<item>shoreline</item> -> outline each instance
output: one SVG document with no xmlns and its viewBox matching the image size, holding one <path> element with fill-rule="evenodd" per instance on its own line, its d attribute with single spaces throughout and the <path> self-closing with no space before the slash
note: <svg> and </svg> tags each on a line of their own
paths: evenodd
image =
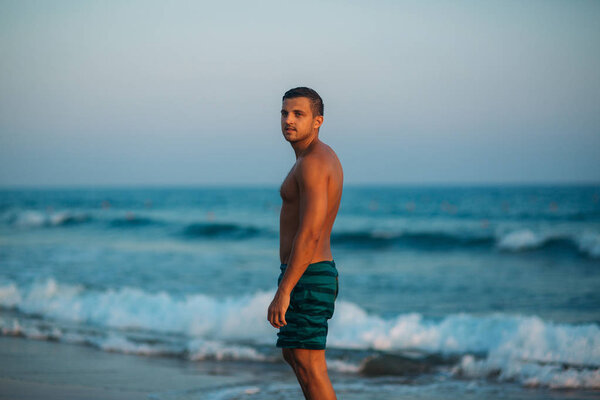
<svg viewBox="0 0 600 400">
<path fill-rule="evenodd" d="M 60 400 L 84 399 L 89 400 L 188 400 L 211 399 L 254 399 L 258 400 L 303 398 L 294 375 L 284 362 L 261 363 L 242 361 L 207 361 L 195 362 L 176 358 L 156 356 L 144 356 L 103 351 L 80 344 L 41 340 L 14 336 L 0 336 L 0 400 L 32 400 L 37 399 Z M 413 380 L 400 377 L 385 377 L 371 378 L 331 371 L 329 375 L 339 397 L 349 400 L 436 400 L 460 398 L 464 400 L 489 399 L 538 400 L 555 399 L 586 400 L 598 398 L 599 391 L 575 390 L 552 390 L 544 388 L 524 388 L 517 384 L 486 381 L 463 381 L 459 379 L 445 379 L 432 381 L 427 378 Z"/>
<path fill-rule="evenodd" d="M 8 336 L 0 336 L 0 399 L 21 400 L 37 399 L 60 400 L 78 399 L 129 400 L 201 398 L 202 392 L 232 385 L 238 386 L 253 381 L 255 375 L 250 368 L 245 374 L 237 368 L 234 374 L 227 371 L 228 367 L 212 362 L 193 363 L 173 358 L 153 357 L 100 351 L 96 349 L 81 345 Z"/>
</svg>

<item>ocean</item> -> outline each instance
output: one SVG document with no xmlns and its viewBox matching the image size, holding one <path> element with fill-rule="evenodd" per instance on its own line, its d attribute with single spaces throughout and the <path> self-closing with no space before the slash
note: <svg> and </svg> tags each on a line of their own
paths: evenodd
<svg viewBox="0 0 600 400">
<path fill-rule="evenodd" d="M 327 363 L 339 398 L 426 398 L 438 396 L 486 398 L 492 393 L 511 393 L 506 398 L 600 398 L 600 185 L 367 186 L 346 185 L 331 240 L 332 252 L 339 274 L 339 295 L 329 325 Z M 267 321 L 266 312 L 276 288 L 279 271 L 279 193 L 276 185 L 261 187 L 102 187 L 0 190 L 0 331 L 2 335 L 91 347 L 104 352 L 179 359 L 189 363 L 215 363 L 232 372 L 247 364 L 274 377 L 293 374 L 275 347 L 276 331 Z M 277 399 L 298 398 L 297 382 L 279 383 L 271 379 L 207 390 L 197 398 L 224 399 Z"/>
</svg>

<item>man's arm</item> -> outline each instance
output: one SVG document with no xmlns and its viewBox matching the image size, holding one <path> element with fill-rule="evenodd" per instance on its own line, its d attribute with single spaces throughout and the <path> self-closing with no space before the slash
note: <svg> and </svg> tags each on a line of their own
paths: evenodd
<svg viewBox="0 0 600 400">
<path fill-rule="evenodd" d="M 299 190 L 299 226 L 293 243 L 286 270 L 281 281 L 274 299 L 269 308 L 268 319 L 275 328 L 286 324 L 285 313 L 289 305 L 289 295 L 310 263 L 314 254 L 323 229 L 327 213 L 327 191 L 328 177 L 324 172 L 323 161 L 313 157 L 307 157 L 300 162 L 297 171 L 297 178 Z"/>
</svg>

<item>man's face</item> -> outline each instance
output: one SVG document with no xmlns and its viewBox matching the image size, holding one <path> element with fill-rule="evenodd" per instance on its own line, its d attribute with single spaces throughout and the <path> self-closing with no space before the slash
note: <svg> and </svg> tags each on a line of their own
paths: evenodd
<svg viewBox="0 0 600 400">
<path fill-rule="evenodd" d="M 305 139 L 311 135 L 314 129 L 318 128 L 322 123 L 323 118 L 321 116 L 313 117 L 310 101 L 307 97 L 297 97 L 295 98 L 288 98 L 283 101 L 281 113 L 281 124 L 282 132 L 286 140 L 290 142 L 294 142 Z"/>
</svg>

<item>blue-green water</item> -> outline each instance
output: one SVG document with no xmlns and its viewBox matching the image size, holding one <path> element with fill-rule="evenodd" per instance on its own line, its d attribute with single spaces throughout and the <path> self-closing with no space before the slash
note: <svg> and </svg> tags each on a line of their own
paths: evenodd
<svg viewBox="0 0 600 400">
<path fill-rule="evenodd" d="M 411 354 L 423 365 L 431 365 L 430 356 L 440 356 L 421 377 L 477 381 L 492 376 L 494 381 L 549 388 L 600 389 L 600 186 L 364 187 L 347 186 L 332 234 L 332 253 L 339 271 L 340 291 L 328 338 L 329 368 L 367 380 L 374 359 L 382 365 L 375 375 L 405 375 L 406 359 L 395 356 Z M 114 188 L 2 190 L 0 196 L 0 328 L 4 334 L 82 343 L 108 350 L 181 357 L 187 359 L 248 360 L 259 363 L 273 363 L 280 357 L 275 348 L 276 332 L 266 320 L 266 308 L 274 292 L 279 269 L 278 222 L 280 203 L 277 186 L 261 188 Z"/>
</svg>

